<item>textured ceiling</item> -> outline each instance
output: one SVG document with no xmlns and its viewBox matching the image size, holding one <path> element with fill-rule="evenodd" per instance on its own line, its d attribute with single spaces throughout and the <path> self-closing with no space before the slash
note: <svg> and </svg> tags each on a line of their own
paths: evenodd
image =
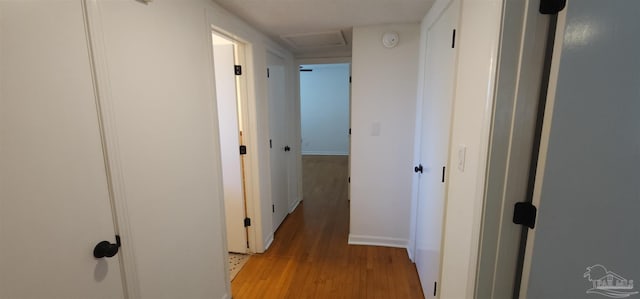
<svg viewBox="0 0 640 299">
<path fill-rule="evenodd" d="M 352 26 L 360 26 L 393 23 L 408 23 L 421 21 L 435 0 L 214 0 L 214 1 L 288 48 L 299 57 L 314 56 L 319 53 L 334 53 L 330 56 L 350 55 Z M 295 49 L 283 40 L 280 36 L 323 32 L 342 30 L 348 45 L 311 49 Z"/>
</svg>

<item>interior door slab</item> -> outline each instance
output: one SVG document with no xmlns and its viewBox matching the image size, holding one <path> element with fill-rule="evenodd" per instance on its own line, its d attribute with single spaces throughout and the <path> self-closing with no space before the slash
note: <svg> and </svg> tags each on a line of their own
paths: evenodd
<svg viewBox="0 0 640 299">
<path fill-rule="evenodd" d="M 115 235 L 103 153 L 81 0 L 54 1 L 0 1 L 0 298 L 124 298 L 118 257 L 97 259 L 93 255 L 94 246 L 103 239 L 114 243 Z"/>
<path fill-rule="evenodd" d="M 421 139 L 421 162 L 423 166 L 423 172 L 420 176 L 419 185 L 416 239 L 416 265 L 425 295 L 430 298 L 435 296 L 434 285 L 438 278 L 440 270 L 440 258 L 444 208 L 446 192 L 445 169 L 448 163 L 452 109 L 455 74 L 456 49 L 452 47 L 451 39 L 458 20 L 459 8 L 459 1 L 454 1 L 431 26 L 427 33 L 427 38 L 424 97 L 423 101 Z"/>
</svg>

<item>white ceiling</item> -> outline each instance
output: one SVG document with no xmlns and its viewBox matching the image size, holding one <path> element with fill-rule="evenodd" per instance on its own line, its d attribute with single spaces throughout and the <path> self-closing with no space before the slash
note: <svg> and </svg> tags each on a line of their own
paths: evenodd
<svg viewBox="0 0 640 299">
<path fill-rule="evenodd" d="M 222 6 L 269 36 L 290 50 L 299 57 L 316 56 L 320 53 L 331 56 L 351 55 L 351 27 L 392 23 L 408 23 L 421 21 L 435 0 L 213 0 Z M 335 46 L 311 49 L 297 49 L 292 47 L 281 38 L 281 36 L 314 33 L 320 33 L 341 30 L 347 42 L 347 46 Z"/>
</svg>

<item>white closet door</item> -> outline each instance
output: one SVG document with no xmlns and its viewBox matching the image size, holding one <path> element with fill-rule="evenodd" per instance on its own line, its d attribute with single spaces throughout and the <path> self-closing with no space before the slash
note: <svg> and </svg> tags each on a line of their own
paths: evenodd
<svg viewBox="0 0 640 299">
<path fill-rule="evenodd" d="M 0 1 L 0 298 L 124 298 L 118 257 L 97 259 L 93 255 L 94 245 L 103 240 L 114 242 L 115 236 L 97 111 L 81 0 L 57 1 Z"/>
<path fill-rule="evenodd" d="M 459 1 L 454 1 L 428 29 L 426 54 L 424 98 L 422 114 L 421 153 L 420 158 L 424 172 L 420 175 L 419 187 L 416 238 L 416 265 L 425 295 L 429 298 L 435 297 L 434 289 L 440 270 L 440 253 L 443 225 L 443 217 L 446 192 L 446 169 L 448 161 L 455 76 L 456 49 L 452 47 L 453 31 L 458 21 L 459 15 Z"/>
<path fill-rule="evenodd" d="M 285 72 L 283 59 L 269 52 L 267 56 L 268 70 L 268 92 L 269 120 L 271 144 L 270 160 L 271 176 L 271 186 L 273 209 L 273 232 L 277 229 L 288 213 L 288 183 L 287 162 L 285 149 L 288 145 L 287 132 L 287 117 L 286 113 L 287 109 L 285 99 Z"/>
</svg>

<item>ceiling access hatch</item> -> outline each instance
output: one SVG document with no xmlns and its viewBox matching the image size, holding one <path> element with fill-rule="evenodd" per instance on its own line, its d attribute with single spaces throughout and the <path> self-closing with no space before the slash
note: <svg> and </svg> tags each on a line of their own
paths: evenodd
<svg viewBox="0 0 640 299">
<path fill-rule="evenodd" d="M 346 45 L 346 41 L 342 32 L 339 30 L 333 31 L 311 33 L 284 35 L 280 37 L 293 47 L 297 49 L 320 48 L 331 47 L 344 46 Z"/>
</svg>

